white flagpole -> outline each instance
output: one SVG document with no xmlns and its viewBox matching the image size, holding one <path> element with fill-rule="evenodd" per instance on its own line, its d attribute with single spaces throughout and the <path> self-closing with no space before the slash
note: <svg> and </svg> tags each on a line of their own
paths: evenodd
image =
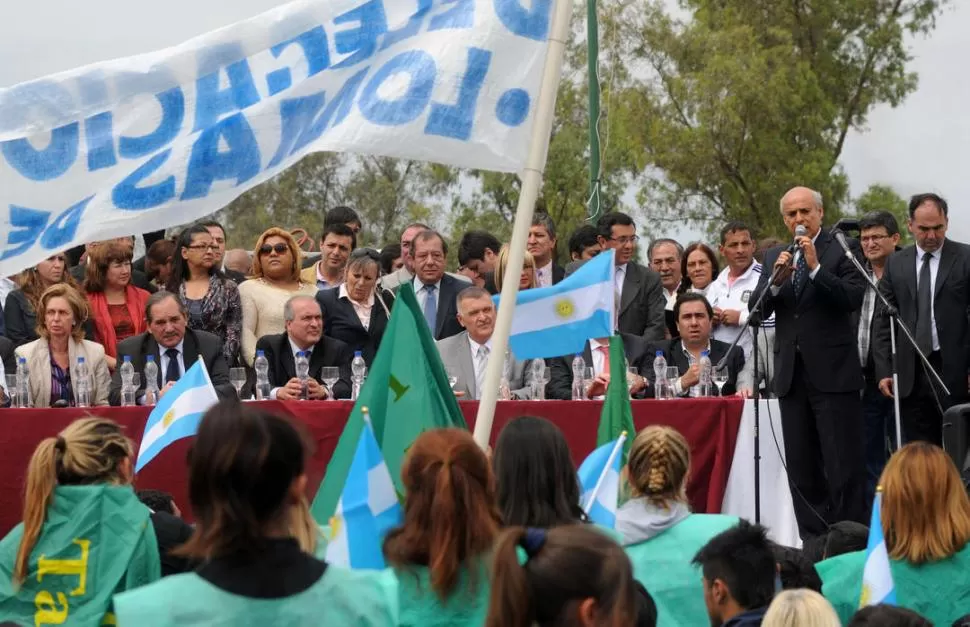
<svg viewBox="0 0 970 627">
<path fill-rule="evenodd" d="M 484 449 L 488 446 L 509 337 L 520 276 L 523 267 L 525 250 L 534 212 L 534 207 L 542 179 L 552 127 L 556 97 L 561 78 L 562 63 L 573 3 L 568 0 L 555 0 L 544 70 L 535 110 L 535 116 L 527 161 L 521 176 L 522 184 L 514 221 L 508 260 L 501 293 L 501 301 L 491 342 L 491 348 L 474 430 L 474 439 Z"/>
<path fill-rule="evenodd" d="M 610 470 L 616 457 L 622 450 L 625 441 L 627 437 L 627 432 L 623 431 L 618 439 L 607 461 L 607 463 L 587 501 L 583 509 L 588 515 L 591 508 L 604 482 L 606 477 Z"/>
</svg>

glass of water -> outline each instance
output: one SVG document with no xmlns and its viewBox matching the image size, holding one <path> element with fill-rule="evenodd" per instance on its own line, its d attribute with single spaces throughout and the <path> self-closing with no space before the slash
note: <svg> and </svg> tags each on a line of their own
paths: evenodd
<svg viewBox="0 0 970 627">
<path fill-rule="evenodd" d="M 723 388 L 729 378 L 729 371 L 727 365 L 725 365 L 720 368 L 714 368 L 712 374 L 712 381 L 717 386 L 718 392 L 718 396 L 723 396 Z"/>
<path fill-rule="evenodd" d="M 321 377 L 327 390 L 329 400 L 335 400 L 334 389 L 335 383 L 339 380 L 340 376 L 339 367 L 323 367 L 321 370 Z"/>
<path fill-rule="evenodd" d="M 672 399 L 676 398 L 674 391 L 674 382 L 680 378 L 679 369 L 675 366 L 668 366 L 667 369 L 666 378 L 669 385 L 667 389 L 668 399 Z"/>
<path fill-rule="evenodd" d="M 5 374 L 5 392 L 11 401 L 11 407 L 21 407 L 20 400 L 18 396 L 17 382 L 17 378 L 16 374 Z"/>
<path fill-rule="evenodd" d="M 449 384 L 453 392 L 454 391 L 458 381 L 458 375 L 454 370 L 450 368 L 446 368 L 446 372 Z"/>
<path fill-rule="evenodd" d="M 230 382 L 236 390 L 237 398 L 242 399 L 242 388 L 246 381 L 246 372 L 244 367 L 234 367 L 229 370 L 230 378 Z"/>
</svg>

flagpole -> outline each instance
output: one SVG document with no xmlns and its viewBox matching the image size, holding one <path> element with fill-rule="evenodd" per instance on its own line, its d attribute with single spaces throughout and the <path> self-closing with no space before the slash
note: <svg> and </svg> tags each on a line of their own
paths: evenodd
<svg viewBox="0 0 970 627">
<path fill-rule="evenodd" d="M 495 327 L 491 340 L 491 349 L 475 424 L 474 439 L 484 449 L 488 446 L 508 342 L 521 271 L 535 204 L 542 179 L 552 127 L 556 97 L 561 78 L 562 64 L 573 4 L 567 0 L 556 0 L 540 90 L 535 107 L 535 115 L 527 160 L 521 176 L 522 183 L 509 246 L 509 254 Z"/>
<path fill-rule="evenodd" d="M 616 457 L 622 450 L 628 432 L 623 431 L 619 437 L 608 459 L 605 467 L 593 489 L 583 509 L 588 515 L 593 503 L 595 502 L 596 496 L 601 488 L 606 476 L 610 470 Z"/>
</svg>

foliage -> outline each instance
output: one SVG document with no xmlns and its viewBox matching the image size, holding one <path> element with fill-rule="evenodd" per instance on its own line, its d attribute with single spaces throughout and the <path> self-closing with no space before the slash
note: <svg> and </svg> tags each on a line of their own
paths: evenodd
<svg viewBox="0 0 970 627">
<path fill-rule="evenodd" d="M 883 210 L 892 213 L 898 222 L 901 234 L 900 245 L 905 246 L 913 242 L 907 227 L 908 215 L 908 203 L 890 186 L 882 184 L 872 184 L 860 197 L 855 200 L 856 214 L 860 217 L 871 211 Z"/>
</svg>

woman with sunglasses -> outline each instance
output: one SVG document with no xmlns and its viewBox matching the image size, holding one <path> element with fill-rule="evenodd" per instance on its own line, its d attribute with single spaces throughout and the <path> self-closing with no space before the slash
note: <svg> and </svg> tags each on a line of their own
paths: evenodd
<svg viewBox="0 0 970 627">
<path fill-rule="evenodd" d="M 209 332 L 223 338 L 222 350 L 227 362 L 232 366 L 237 361 L 241 344 L 242 326 L 242 303 L 237 285 L 223 274 L 216 262 L 218 247 L 207 228 L 200 225 L 194 225 L 182 231 L 176 244 L 172 270 L 166 289 L 180 297 L 188 308 L 188 326 L 193 329 Z"/>
<path fill-rule="evenodd" d="M 283 229 L 272 227 L 264 232 L 257 240 L 254 254 L 251 280 L 247 280 L 238 287 L 242 305 L 242 348 L 243 358 L 249 366 L 253 366 L 257 340 L 264 335 L 279 334 L 285 332 L 284 305 L 293 296 L 299 295 L 316 296 L 317 287 L 300 281 L 302 254 L 292 235 Z"/>
<path fill-rule="evenodd" d="M 380 255 L 374 249 L 360 248 L 352 252 L 345 272 L 345 282 L 338 287 L 322 290 L 317 293 L 317 300 L 320 305 L 324 320 L 324 335 L 347 343 L 353 351 L 360 351 L 369 369 L 375 356 L 388 321 L 394 298 L 391 293 L 378 287 L 377 282 L 380 275 Z"/>
</svg>

